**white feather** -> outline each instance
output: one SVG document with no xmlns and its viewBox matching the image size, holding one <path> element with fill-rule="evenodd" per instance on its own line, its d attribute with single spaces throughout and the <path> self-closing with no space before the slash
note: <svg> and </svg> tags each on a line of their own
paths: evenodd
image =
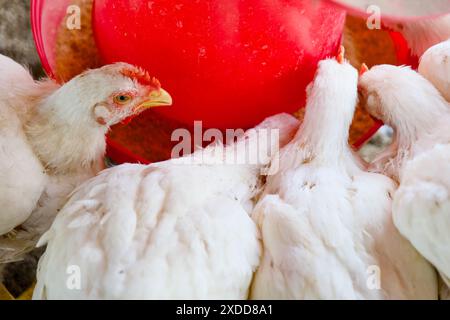
<svg viewBox="0 0 450 320">
<path fill-rule="evenodd" d="M 415 247 L 427 259 L 438 269 L 445 280 L 450 276 L 450 174 L 450 107 L 434 86 L 417 73 L 409 69 L 390 66 L 378 66 L 364 74 L 360 81 L 361 91 L 366 98 L 369 112 L 391 125 L 395 132 L 395 140 L 388 153 L 379 159 L 377 166 L 382 172 L 395 178 L 401 184 L 394 197 L 393 210 L 395 226 Z M 370 100 L 370 96 L 378 98 Z"/>
<path fill-rule="evenodd" d="M 255 299 L 437 299 L 437 278 L 433 269 L 398 232 L 394 227 L 391 214 L 391 197 L 395 189 L 395 183 L 383 175 L 366 172 L 347 144 L 349 127 L 352 119 L 357 98 L 357 71 L 346 63 L 340 64 L 333 60 L 321 61 L 308 100 L 305 120 L 295 139 L 280 152 L 280 172 L 268 179 L 262 198 L 253 212 L 253 217 L 261 230 L 263 246 L 262 261 L 256 273 L 250 296 Z M 370 283 L 372 270 L 380 270 L 380 287 L 372 287 Z"/>
<path fill-rule="evenodd" d="M 78 188 L 44 237 L 47 249 L 39 264 L 37 288 L 34 293 L 34 299 L 247 299 L 251 279 L 259 261 L 260 248 L 258 230 L 249 216 L 248 207 L 253 208 L 253 200 L 259 189 L 261 167 L 269 161 L 266 156 L 261 163 L 253 165 L 204 164 L 193 161 L 215 154 L 231 152 L 232 145 L 221 152 L 216 152 L 224 146 L 213 146 L 200 151 L 184 160 L 175 159 L 150 165 L 124 165 L 107 170 Z M 66 271 L 70 265 L 78 265 L 81 271 L 81 290 L 69 290 L 66 285 L 68 275 Z M 296 129 L 299 125 L 289 117 L 288 124 L 268 121 L 269 126 L 289 126 L 282 130 L 282 137 Z M 255 135 L 251 134 L 238 141 L 255 143 Z M 266 151 L 271 146 L 260 146 Z M 286 114 L 279 118 L 286 120 Z"/>
<path fill-rule="evenodd" d="M 446 100 L 450 102 L 450 39 L 434 46 L 427 50 L 421 58 L 419 66 L 419 70 L 420 74 L 430 81 L 441 93 Z"/>
<path fill-rule="evenodd" d="M 27 140 L 20 117 L 14 108 L 15 86 L 35 84 L 29 74 L 24 68 L 5 56 L 0 55 L 0 91 L 5 93 L 0 103 L 0 205 L 1 209 L 0 220 L 0 235 L 7 233 L 25 221 L 30 215 L 36 205 L 45 186 L 46 180 L 45 170 Z"/>
<path fill-rule="evenodd" d="M 450 144 L 437 144 L 432 149 L 418 155 L 406 163 L 402 173 L 401 183 L 394 200 L 394 214 L 395 224 L 403 235 L 409 239 L 412 243 L 441 273 L 448 284 L 450 277 Z"/>
</svg>

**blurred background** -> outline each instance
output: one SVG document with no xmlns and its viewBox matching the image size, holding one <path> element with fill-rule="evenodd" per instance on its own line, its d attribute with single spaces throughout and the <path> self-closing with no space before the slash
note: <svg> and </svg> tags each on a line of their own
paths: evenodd
<svg viewBox="0 0 450 320">
<path fill-rule="evenodd" d="M 0 53 L 10 57 L 29 68 L 33 73 L 35 77 L 40 77 L 44 75 L 35 47 L 31 30 L 30 17 L 30 0 L 0 0 Z"/>
</svg>

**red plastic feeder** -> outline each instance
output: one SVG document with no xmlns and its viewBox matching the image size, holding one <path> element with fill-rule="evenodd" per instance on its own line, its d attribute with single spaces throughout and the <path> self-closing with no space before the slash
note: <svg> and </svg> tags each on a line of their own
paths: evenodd
<svg viewBox="0 0 450 320">
<path fill-rule="evenodd" d="M 194 120 L 202 120 L 204 128 L 249 128 L 268 116 L 281 112 L 294 112 L 304 105 L 306 85 L 312 80 L 318 61 L 335 54 L 340 43 L 345 19 L 345 10 L 328 1 L 288 0 L 273 1 L 259 0 L 231 1 L 213 0 L 142 1 L 130 0 L 95 0 L 92 21 L 96 44 L 99 49 L 101 64 L 123 61 L 144 67 L 159 79 L 174 98 L 175 106 L 153 110 L 162 116 L 190 127 Z M 59 79 L 56 70 L 56 52 L 57 34 L 63 24 L 69 5 L 86 4 L 90 0 L 32 0 L 31 20 L 37 49 L 44 68 L 49 76 Z M 117 163 L 128 161 L 147 162 L 143 158 L 133 154 L 115 141 L 109 141 L 108 155 Z M 364 138 L 365 142 L 377 129 L 377 125 Z"/>
</svg>

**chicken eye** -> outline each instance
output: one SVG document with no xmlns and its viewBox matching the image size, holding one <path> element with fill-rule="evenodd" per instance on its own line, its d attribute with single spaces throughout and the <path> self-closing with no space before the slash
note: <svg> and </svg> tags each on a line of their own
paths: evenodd
<svg viewBox="0 0 450 320">
<path fill-rule="evenodd" d="M 131 99 L 131 96 L 129 95 L 122 94 L 114 97 L 114 102 L 121 105 L 128 103 Z"/>
</svg>

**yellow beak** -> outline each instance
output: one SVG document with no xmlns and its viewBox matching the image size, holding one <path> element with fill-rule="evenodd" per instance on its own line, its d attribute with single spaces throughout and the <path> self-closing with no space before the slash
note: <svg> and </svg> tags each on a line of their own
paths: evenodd
<svg viewBox="0 0 450 320">
<path fill-rule="evenodd" d="M 173 102 L 172 98 L 168 92 L 163 89 L 158 89 L 160 90 L 154 91 L 150 94 L 149 99 L 145 101 L 141 104 L 139 105 L 139 109 L 144 109 L 163 106 L 171 106 Z"/>
</svg>

